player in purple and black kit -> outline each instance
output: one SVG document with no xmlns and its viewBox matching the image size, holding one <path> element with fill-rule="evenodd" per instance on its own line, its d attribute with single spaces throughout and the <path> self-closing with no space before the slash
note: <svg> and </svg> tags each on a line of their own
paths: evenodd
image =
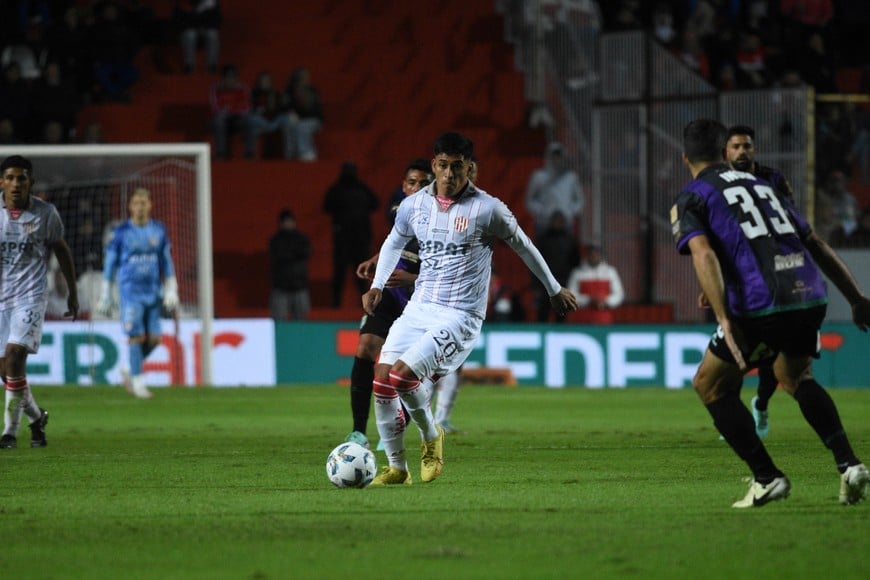
<svg viewBox="0 0 870 580">
<path fill-rule="evenodd" d="M 771 358 L 779 384 L 796 399 L 803 415 L 833 454 L 840 476 L 840 504 L 853 504 L 865 499 L 870 481 L 870 473 L 853 451 L 832 398 L 812 377 L 812 359 L 819 356 L 819 331 L 826 312 L 827 292 L 822 270 L 852 305 L 853 321 L 864 332 L 870 324 L 870 300 L 860 291 L 854 278 L 830 247 L 812 229 L 789 201 L 778 196 L 770 184 L 749 173 L 736 170 L 722 162 L 727 130 L 717 120 L 695 120 L 684 128 L 683 159 L 694 179 L 679 195 L 669 215 L 678 251 L 691 255 L 697 277 L 720 326 L 710 342 L 692 383 L 722 436 L 751 470 L 754 478 L 745 497 L 732 505 L 737 508 L 756 507 L 788 497 L 792 484 L 776 466 L 756 433 L 752 416 L 739 397 L 745 371 Z"/>
<path fill-rule="evenodd" d="M 726 160 L 732 168 L 752 174 L 768 182 L 773 188 L 776 194 L 794 204 L 793 189 L 783 174 L 777 169 L 759 164 L 755 160 L 756 151 L 755 146 L 755 132 L 750 126 L 736 125 L 728 129 L 725 151 Z M 778 384 L 771 364 L 765 363 L 758 366 L 759 380 L 757 394 L 751 401 L 751 409 L 759 437 L 765 437 L 769 431 L 768 402 L 775 392 Z"/>
<path fill-rule="evenodd" d="M 374 366 L 392 324 L 404 309 L 413 291 L 413 285 L 419 271 L 417 240 L 412 240 L 406 247 L 387 285 L 387 291 L 373 315 L 364 314 L 361 322 L 359 342 L 351 373 L 351 405 L 353 420 L 353 431 L 347 436 L 346 441 L 355 442 L 369 448 L 369 443 L 366 434 L 367 423 L 370 411 L 374 377 Z M 407 166 L 401 188 L 406 196 L 415 193 L 432 181 L 431 165 L 428 160 L 420 158 L 413 161 Z M 357 275 L 361 278 L 371 280 L 377 263 L 377 255 L 357 266 Z M 399 206 L 390 209 L 394 213 Z"/>
</svg>

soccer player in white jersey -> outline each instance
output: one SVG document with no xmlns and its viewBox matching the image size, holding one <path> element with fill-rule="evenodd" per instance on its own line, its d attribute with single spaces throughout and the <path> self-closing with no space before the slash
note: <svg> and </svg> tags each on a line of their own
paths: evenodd
<svg viewBox="0 0 870 580">
<path fill-rule="evenodd" d="M 420 430 L 422 439 L 421 478 L 424 482 L 434 481 L 442 472 L 444 431 L 434 420 L 430 404 L 430 391 L 421 384 L 421 379 L 437 377 L 456 370 L 467 358 L 479 335 L 486 312 L 493 246 L 498 239 L 506 241 L 548 290 L 554 310 L 560 313 L 577 308 L 575 298 L 569 290 L 560 286 L 541 256 L 504 203 L 473 185 L 467 178 L 474 151 L 472 140 L 461 134 L 448 131 L 435 141 L 432 166 L 436 181 L 401 202 L 393 228 L 382 246 L 372 286 L 362 297 L 364 311 L 371 313 L 381 300 L 383 290 L 406 243 L 415 237 L 419 243 L 420 271 L 411 300 L 391 328 L 381 352 L 379 365 L 387 365 L 389 381 L 374 383 L 376 424 L 389 462 L 373 481 L 373 485 L 406 485 L 412 482 L 405 455 L 404 440 L 405 423 L 400 410 L 399 398 Z"/>
<path fill-rule="evenodd" d="M 98 312 L 106 316 L 111 310 L 111 285 L 117 273 L 120 296 L 120 316 L 124 332 L 128 337 L 128 352 L 129 374 L 123 370 L 125 386 L 135 397 L 146 399 L 152 396 L 145 383 L 143 364 L 146 357 L 160 344 L 161 336 L 160 320 L 161 305 L 172 312 L 179 304 L 178 287 L 170 251 L 170 244 L 164 224 L 150 218 L 152 206 L 150 191 L 141 187 L 134 191 L 129 202 L 130 218 L 116 228 L 106 249 L 101 294 L 98 304 Z"/>
<path fill-rule="evenodd" d="M 0 449 L 14 449 L 17 445 L 17 432 L 23 412 L 28 417 L 31 431 L 31 447 L 45 447 L 47 443 L 45 429 L 49 414 L 37 405 L 26 378 L 26 361 L 29 354 L 37 352 L 40 344 L 48 294 L 48 262 L 52 251 L 56 257 L 69 290 L 65 317 L 76 319 L 79 308 L 74 264 L 70 250 L 64 239 L 64 226 L 56 209 L 52 204 L 31 196 L 33 181 L 33 168 L 30 160 L 18 155 L 7 157 L 0 165 L 3 194 L 0 215 L 0 355 L 0 373 L 5 384 L 4 428 L 0 443 Z"/>
</svg>

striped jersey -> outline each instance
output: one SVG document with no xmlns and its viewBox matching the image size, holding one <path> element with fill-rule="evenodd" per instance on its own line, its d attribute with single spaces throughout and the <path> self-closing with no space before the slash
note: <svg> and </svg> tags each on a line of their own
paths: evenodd
<svg viewBox="0 0 870 580">
<path fill-rule="evenodd" d="M 149 305 L 156 303 L 161 297 L 162 278 L 174 276 L 174 267 L 170 253 L 170 243 L 164 225 L 156 220 L 150 220 L 145 225 L 139 226 L 128 219 L 116 228 L 106 249 L 103 278 L 110 281 L 114 279 L 116 270 L 121 304 L 138 303 Z"/>
<path fill-rule="evenodd" d="M 0 276 L 0 310 L 5 310 L 29 303 L 47 301 L 47 284 L 48 262 L 51 256 L 51 245 L 64 238 L 64 225 L 54 205 L 36 197 L 31 197 L 29 207 L 21 212 L 17 218 L 12 217 L 6 207 L 5 196 L 0 195 L 3 209 L 0 213 Z"/>
<path fill-rule="evenodd" d="M 688 240 L 698 235 L 706 235 L 719 260 L 726 287 L 730 312 L 735 316 L 752 317 L 783 311 L 808 308 L 828 302 L 825 281 L 802 241 L 812 232 L 810 226 L 785 197 L 778 195 L 771 184 L 749 173 L 733 170 L 725 165 L 715 164 L 705 168 L 681 192 L 671 210 L 670 221 L 679 253 L 689 254 Z"/>
<path fill-rule="evenodd" d="M 500 239 L 507 241 L 539 278 L 552 296 L 559 292 L 560 286 L 537 251 L 519 226 L 515 217 L 504 203 L 469 182 L 464 192 L 448 207 L 442 207 L 435 195 L 435 184 L 431 184 L 403 200 L 399 207 L 394 225 L 382 248 L 372 287 L 382 289 L 402 250 L 409 240 L 416 239 L 419 246 L 420 272 L 410 301 L 436 304 L 470 312 L 484 318 L 486 313 L 494 242 Z"/>
</svg>

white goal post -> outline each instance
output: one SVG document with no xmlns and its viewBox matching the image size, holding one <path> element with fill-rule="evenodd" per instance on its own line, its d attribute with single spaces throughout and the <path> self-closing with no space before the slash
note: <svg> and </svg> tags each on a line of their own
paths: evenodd
<svg viewBox="0 0 870 580">
<path fill-rule="evenodd" d="M 101 267 L 105 233 L 114 223 L 127 218 L 127 198 L 137 186 L 151 190 L 154 201 L 154 217 L 167 224 L 182 300 L 180 317 L 200 319 L 201 385 L 211 385 L 214 306 L 213 260 L 212 249 L 210 146 L 205 143 L 149 144 L 108 144 L 0 146 L 0 159 L 13 155 L 21 155 L 31 160 L 34 166 L 34 195 L 43 195 L 58 207 L 67 229 L 67 238 L 78 264 L 96 268 L 96 259 Z"/>
</svg>

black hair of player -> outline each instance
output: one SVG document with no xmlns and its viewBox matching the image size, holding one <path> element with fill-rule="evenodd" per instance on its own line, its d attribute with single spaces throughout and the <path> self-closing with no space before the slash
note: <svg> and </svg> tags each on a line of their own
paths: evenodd
<svg viewBox="0 0 870 580">
<path fill-rule="evenodd" d="M 470 162 L 474 156 L 474 146 L 472 141 L 466 136 L 457 132 L 447 132 L 440 135 L 436 140 L 433 146 L 433 151 L 436 156 L 443 153 L 449 155 L 457 155 Z"/>
<path fill-rule="evenodd" d="M 722 162 L 726 140 L 727 129 L 719 121 L 708 119 L 696 119 L 685 126 L 683 133 L 683 151 L 689 162 L 693 164 L 701 162 Z"/>
<path fill-rule="evenodd" d="M 422 158 L 416 158 L 408 164 L 405 170 L 405 174 L 406 173 L 412 170 L 417 170 L 422 172 L 428 175 L 431 173 L 431 163 L 429 160 Z"/>
<path fill-rule="evenodd" d="M 0 175 L 10 168 L 17 168 L 24 169 L 31 178 L 32 180 L 33 171 L 33 167 L 30 160 L 20 155 L 15 155 L 5 158 L 0 165 Z"/>
<path fill-rule="evenodd" d="M 745 125 L 734 125 L 729 128 L 727 133 L 726 140 L 730 140 L 730 138 L 736 135 L 745 135 L 749 137 L 754 141 L 755 139 L 755 132 L 753 128 L 749 126 Z"/>
</svg>

